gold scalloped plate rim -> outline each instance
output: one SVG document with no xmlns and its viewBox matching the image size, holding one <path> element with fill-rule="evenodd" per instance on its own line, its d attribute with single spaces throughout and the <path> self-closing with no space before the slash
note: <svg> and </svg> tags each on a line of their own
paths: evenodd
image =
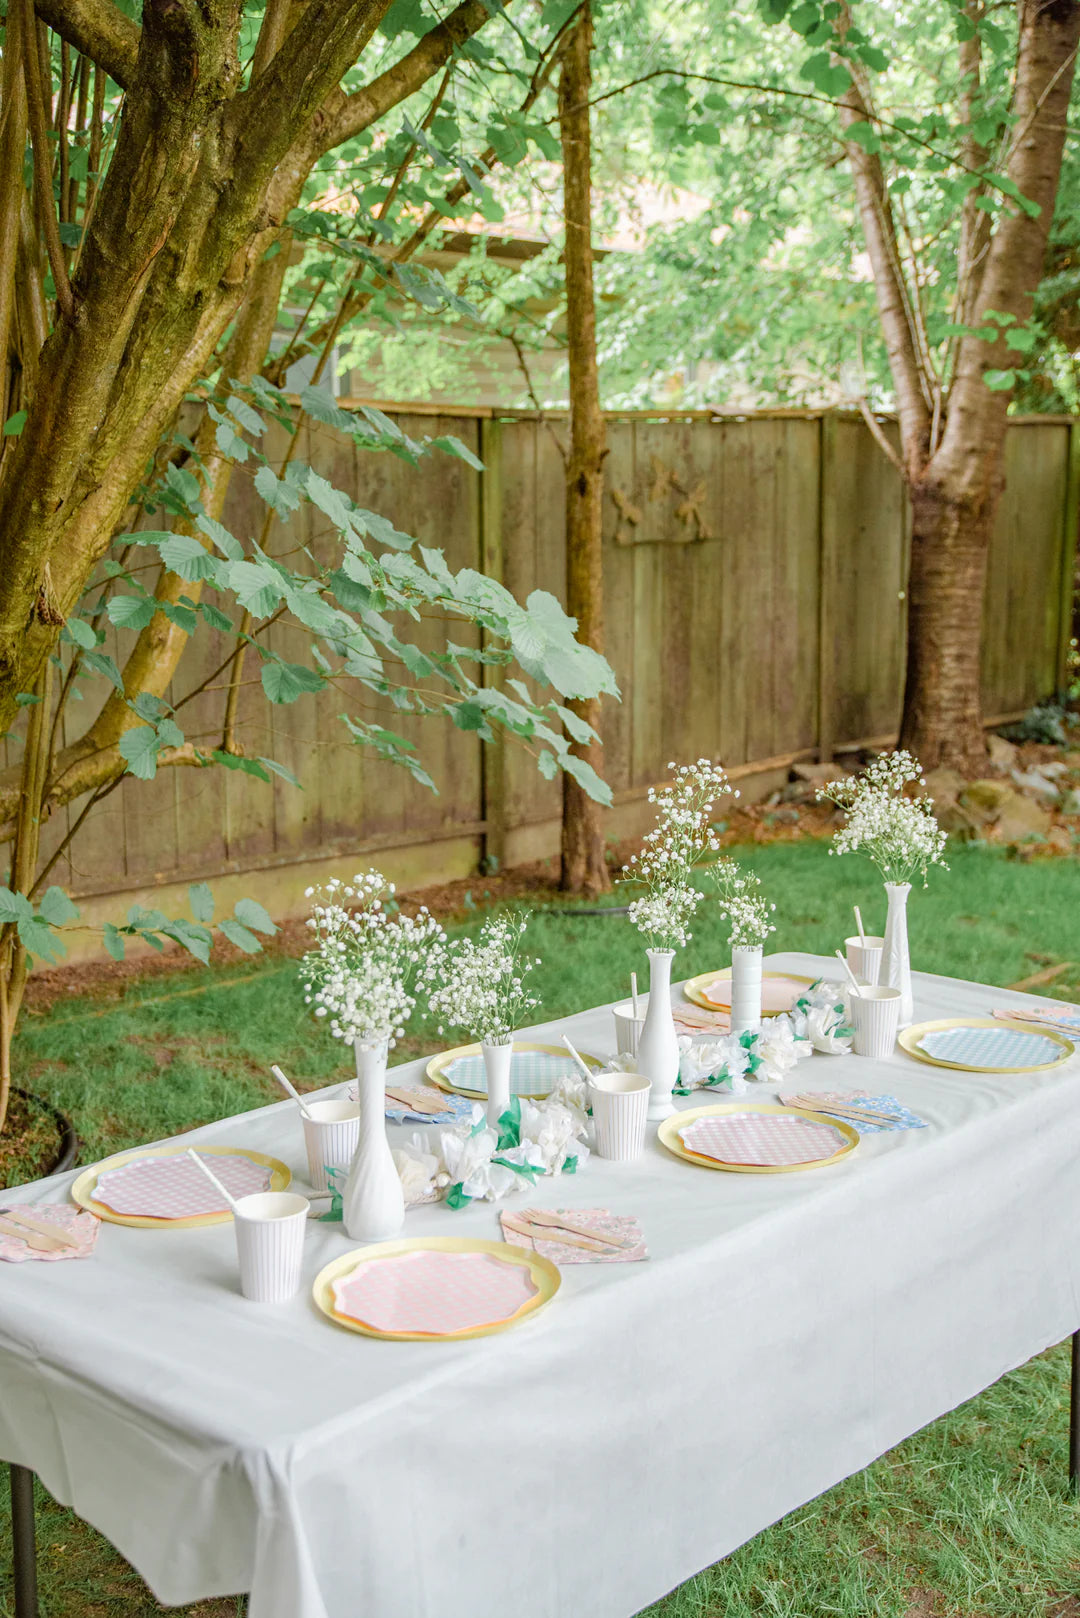
<svg viewBox="0 0 1080 1618">
<path fill-rule="evenodd" d="M 936 1019 L 914 1024 L 898 1033 L 898 1043 L 907 1055 L 924 1064 L 956 1071 L 979 1073 L 989 1076 L 1016 1074 L 1028 1074 L 1053 1070 L 1068 1060 L 1075 1052 L 1076 1046 L 1067 1037 L 1036 1024 L 1026 1022 L 1022 1019 L 986 1018 L 959 1018 Z M 1062 1054 L 1051 1061 L 1033 1065 L 985 1068 L 945 1060 L 918 1049 L 918 1042 L 926 1033 L 954 1028 L 978 1028 L 982 1027 L 1003 1030 L 1013 1029 L 1045 1038 L 1062 1047 Z"/>
<path fill-rule="evenodd" d="M 77 1205 L 106 1222 L 130 1227 L 162 1230 L 196 1228 L 226 1223 L 234 1218 L 230 1210 L 176 1219 L 121 1214 L 94 1200 L 92 1192 L 101 1174 L 135 1160 L 184 1155 L 190 1148 L 186 1146 L 136 1149 L 110 1157 L 82 1171 L 70 1187 L 70 1196 Z M 199 1153 L 214 1156 L 242 1156 L 272 1170 L 269 1191 L 277 1192 L 286 1190 L 292 1180 L 291 1170 L 280 1160 L 252 1149 L 200 1144 L 195 1148 Z"/>
<path fill-rule="evenodd" d="M 721 980 L 730 980 L 733 970 L 729 967 L 697 974 L 682 985 L 683 996 L 698 1007 L 715 1012 L 723 1012 L 726 1008 L 707 998 L 703 991 L 705 985 Z M 808 987 L 819 981 L 819 977 L 808 977 L 796 973 L 780 971 L 763 971 L 762 980 L 781 979 L 802 984 Z M 762 1016 L 766 1018 L 784 1014 L 779 1010 L 762 1010 Z"/>
<path fill-rule="evenodd" d="M 482 1054 L 482 1044 L 476 1042 L 437 1054 L 430 1059 L 425 1070 L 427 1079 L 445 1093 L 483 1102 L 487 1100 L 487 1093 L 455 1086 L 445 1075 L 445 1069 L 454 1061 L 462 1057 Z M 572 1058 L 563 1046 L 535 1042 L 514 1040 L 513 1047 L 514 1052 L 528 1051 L 557 1055 L 572 1063 Z M 583 1060 L 597 1071 L 601 1070 L 605 1064 L 603 1059 L 589 1052 L 579 1051 Z M 531 1101 L 545 1100 L 551 1091 L 520 1097 Z"/>
<path fill-rule="evenodd" d="M 747 1112 L 793 1116 L 793 1109 L 773 1103 L 733 1102 L 679 1111 L 662 1121 L 658 1131 L 658 1140 L 673 1155 L 693 1164 L 722 1172 L 761 1174 L 773 1174 L 801 1172 L 829 1166 L 849 1156 L 859 1144 L 860 1137 L 855 1129 L 845 1122 L 820 1113 L 798 1111 L 797 1115 L 808 1120 L 828 1125 L 844 1137 L 846 1143 L 828 1157 L 797 1164 L 783 1165 L 754 1165 L 727 1163 L 695 1152 L 684 1146 L 677 1132 L 702 1117 Z"/>
<path fill-rule="evenodd" d="M 401 1342 L 458 1342 L 495 1334 L 509 1329 L 537 1313 L 554 1299 L 560 1288 L 562 1278 L 557 1266 L 543 1256 L 512 1244 L 477 1238 L 451 1237 L 422 1237 L 397 1239 L 352 1250 L 327 1264 L 314 1279 L 311 1296 L 315 1308 L 332 1323 L 354 1333 L 379 1340 Z M 537 1289 L 536 1295 L 524 1302 L 512 1316 L 457 1332 L 442 1334 L 382 1331 L 336 1311 L 331 1283 L 350 1273 L 362 1263 L 398 1256 L 413 1251 L 476 1252 L 485 1253 L 527 1269 Z"/>
</svg>

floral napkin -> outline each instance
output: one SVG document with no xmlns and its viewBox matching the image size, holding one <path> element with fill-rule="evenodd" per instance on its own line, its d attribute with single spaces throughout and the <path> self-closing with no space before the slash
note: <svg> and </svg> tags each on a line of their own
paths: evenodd
<svg viewBox="0 0 1080 1618">
<path fill-rule="evenodd" d="M 827 1112 L 830 1103 L 839 1106 L 855 1106 L 875 1109 L 890 1115 L 887 1121 L 875 1123 L 852 1119 L 844 1119 L 860 1136 L 897 1130 L 907 1130 L 927 1127 L 926 1123 L 893 1095 L 883 1094 L 872 1096 L 860 1090 L 826 1092 L 812 1092 L 814 1099 Z M 779 1095 L 781 1104 L 789 1104 L 795 1097 L 795 1093 L 790 1091 Z M 805 1102 L 810 1092 L 800 1092 L 799 1099 Z"/>
<path fill-rule="evenodd" d="M 603 1253 L 553 1240 L 534 1239 L 507 1226 L 506 1220 L 529 1220 L 530 1209 L 507 1209 L 501 1216 L 504 1238 L 508 1243 L 534 1251 L 562 1267 L 573 1264 L 594 1263 L 624 1263 L 645 1260 L 648 1254 L 639 1222 L 632 1216 L 617 1215 L 604 1208 L 543 1210 L 566 1215 L 577 1226 L 596 1231 L 597 1235 L 615 1238 L 633 1245 Z"/>
<path fill-rule="evenodd" d="M 458 1123 L 471 1116 L 472 1101 L 466 1097 L 446 1094 L 422 1086 L 408 1089 L 400 1088 L 395 1096 L 386 1095 L 386 1118 L 395 1123 L 413 1122 L 442 1124 L 447 1123 Z M 447 1105 L 441 1107 L 430 1105 L 431 1098 L 436 1096 Z M 406 1107 L 397 1097 L 408 1097 L 411 1104 Z"/>
<path fill-rule="evenodd" d="M 93 1252 L 101 1222 L 95 1215 L 65 1204 L 19 1204 L 0 1200 L 3 1212 L 22 1213 L 55 1226 L 78 1242 L 77 1247 L 51 1251 L 36 1250 L 28 1246 L 16 1236 L 0 1230 L 0 1260 L 15 1263 L 40 1260 L 45 1262 L 90 1257 Z"/>
</svg>

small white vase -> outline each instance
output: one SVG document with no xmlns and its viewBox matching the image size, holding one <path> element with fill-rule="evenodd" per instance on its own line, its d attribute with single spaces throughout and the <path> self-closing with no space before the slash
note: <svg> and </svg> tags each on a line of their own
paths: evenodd
<svg viewBox="0 0 1080 1618">
<path fill-rule="evenodd" d="M 356 1041 L 354 1046 L 356 1063 L 358 1098 L 361 1112 L 359 1142 L 343 1195 L 343 1219 L 346 1232 L 352 1239 L 364 1241 L 386 1240 L 398 1235 L 404 1225 L 405 1207 L 403 1190 L 387 1137 L 385 1114 L 385 1085 L 387 1061 L 387 1043 L 367 1044 Z"/>
<path fill-rule="evenodd" d="M 499 1119 L 510 1105 L 511 1095 L 510 1079 L 513 1051 L 512 1039 L 501 1045 L 485 1041 L 482 1045 L 487 1087 L 486 1117 L 488 1125 L 497 1131 Z"/>
<path fill-rule="evenodd" d="M 912 1023 L 914 1014 L 907 925 L 907 903 L 911 888 L 909 883 L 887 883 L 885 884 L 888 906 L 879 978 L 880 985 L 899 989 L 901 996 L 898 1028 L 903 1029 Z"/>
<path fill-rule="evenodd" d="M 673 1087 L 678 1077 L 680 1054 L 671 1005 L 670 984 L 674 950 L 649 950 L 650 982 L 648 1006 L 638 1043 L 636 1063 L 638 1072 L 651 1081 L 647 1118 L 652 1121 L 662 1120 L 676 1111 L 671 1098 Z"/>
<path fill-rule="evenodd" d="M 762 1013 L 762 966 L 763 946 L 732 946 L 731 1007 L 731 1031 L 737 1034 L 760 1030 Z"/>
</svg>

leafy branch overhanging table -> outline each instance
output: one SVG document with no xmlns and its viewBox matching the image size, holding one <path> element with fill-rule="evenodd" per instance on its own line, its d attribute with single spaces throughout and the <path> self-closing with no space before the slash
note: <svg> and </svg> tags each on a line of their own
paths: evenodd
<svg viewBox="0 0 1080 1618">
<path fill-rule="evenodd" d="M 455 1343 L 377 1342 L 330 1327 L 305 1292 L 286 1305 L 254 1307 L 238 1296 L 229 1227 L 153 1232 L 108 1226 L 92 1263 L 0 1267 L 0 1455 L 13 1462 L 21 1572 L 27 1574 L 27 1471 L 110 1538 L 167 1605 L 250 1589 L 250 1618 L 495 1618 L 511 1589 L 520 1618 L 625 1618 L 1080 1325 L 1080 1084 L 1080 1053 L 1053 1071 L 1024 1075 L 954 1072 L 913 1062 L 899 1050 L 890 1059 L 814 1058 L 814 1087 L 871 1081 L 916 1109 L 930 1128 L 863 1138 L 854 1154 L 814 1174 L 712 1175 L 651 1143 L 634 1163 L 592 1160 L 584 1174 L 528 1195 L 560 1206 L 604 1204 L 640 1216 L 652 1258 L 644 1264 L 568 1268 L 553 1306 L 508 1333 Z M 287 1102 L 211 1126 L 186 1139 L 255 1147 L 304 1172 L 303 1141 Z M 1049 1002 L 943 978 L 915 976 L 916 1017 L 987 1015 L 1005 1000 L 1034 1008 Z M 411 1210 L 406 1234 L 498 1238 L 497 1211 L 482 1203 L 452 1213 L 442 1205 Z M 611 1011 L 604 1007 L 533 1030 L 530 1037 L 611 1048 Z M 351 1245 L 338 1226 L 311 1225 L 304 1264 L 309 1278 Z M 19 1189 L 20 1200 L 63 1200 L 71 1175 Z M 769 967 L 808 975 L 827 970 L 821 957 L 772 956 Z M 1080 1415 L 1073 1399 L 1072 1472 L 1080 1463 Z M 419 1083 L 424 1062 L 394 1069 L 395 1082 Z"/>
</svg>

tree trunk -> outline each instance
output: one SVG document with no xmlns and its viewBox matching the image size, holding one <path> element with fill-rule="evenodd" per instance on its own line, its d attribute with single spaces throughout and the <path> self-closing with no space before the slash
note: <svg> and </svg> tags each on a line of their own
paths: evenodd
<svg viewBox="0 0 1080 1618">
<path fill-rule="evenodd" d="M 1003 486 L 1000 473 L 990 491 L 977 505 L 927 477 L 912 489 L 913 532 L 908 591 L 907 666 L 900 744 L 912 752 L 927 771 L 946 764 L 965 773 L 978 772 L 986 758 L 986 744 L 981 718 L 981 620 L 989 542 Z"/>
<path fill-rule="evenodd" d="M 596 328 L 591 235 L 591 155 L 590 108 L 592 24 L 590 5 L 586 3 L 566 42 L 562 58 L 558 104 L 564 175 L 565 259 L 570 408 L 570 449 L 566 465 L 566 523 L 567 611 L 578 621 L 579 637 L 599 653 L 603 651 L 603 576 L 602 559 L 603 463 L 606 452 L 606 431 L 601 409 L 596 354 Z M 563 774 L 562 887 L 567 892 L 596 894 L 610 887 L 599 807 L 569 774 Z M 595 731 L 599 730 L 600 702 L 594 699 L 570 704 L 575 714 Z M 600 773 L 600 740 L 571 743 L 571 750 Z"/>
</svg>

